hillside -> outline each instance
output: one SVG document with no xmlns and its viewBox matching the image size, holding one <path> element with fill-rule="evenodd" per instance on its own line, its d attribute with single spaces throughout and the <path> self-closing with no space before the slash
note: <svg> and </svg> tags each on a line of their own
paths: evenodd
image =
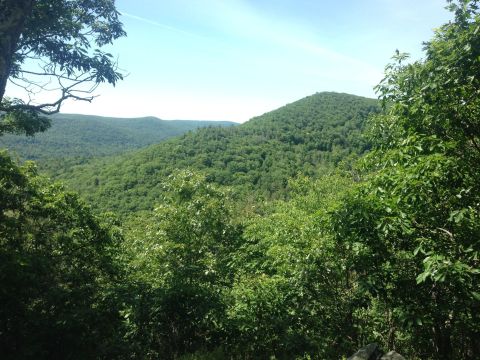
<svg viewBox="0 0 480 360">
<path fill-rule="evenodd" d="M 118 154 L 128 150 L 141 148 L 200 127 L 211 126 L 228 126 L 235 125 L 235 123 L 224 121 L 162 120 L 154 117 L 132 118 L 119 118 L 72 114 L 57 114 L 52 116 L 52 127 L 43 133 L 39 133 L 32 137 L 13 135 L 7 135 L 0 137 L 0 148 L 7 148 L 21 159 L 36 160 L 41 162 L 49 159 L 53 159 L 74 157 L 78 158 L 103 156 Z"/>
<path fill-rule="evenodd" d="M 130 130 L 121 129 L 122 121 L 89 123 L 87 136 L 77 146 L 46 147 L 41 167 L 0 150 L 0 360 L 99 359 L 231 360 L 292 359 L 476 360 L 480 351 L 480 89 L 480 0 L 447 0 L 452 19 L 436 28 L 433 37 L 423 43 L 424 55 L 418 61 L 397 50 L 376 89 L 378 100 L 337 93 L 318 93 L 252 119 L 240 126 L 200 128 L 158 143 L 151 126 L 138 119 Z M 319 12 L 300 1 L 281 10 L 277 1 L 261 6 L 215 6 L 205 9 L 234 25 L 249 23 L 248 32 L 224 27 L 211 17 L 187 19 L 193 8 L 153 7 L 154 1 L 124 10 L 143 16 L 127 23 L 140 50 L 130 49 L 136 79 L 123 89 L 131 92 L 123 106 L 137 105 L 151 96 L 196 113 L 200 103 L 205 111 L 218 111 L 220 106 L 229 106 L 232 114 L 243 97 L 237 74 L 247 81 L 255 103 L 278 96 L 282 87 L 302 89 L 302 78 L 328 87 L 320 77 L 325 74 L 340 86 L 356 65 L 369 65 L 368 57 L 358 63 L 327 55 L 339 71 L 318 62 L 318 52 L 307 42 L 290 48 L 288 34 L 298 33 L 298 23 L 311 24 Z M 116 61 L 96 48 L 123 31 L 114 1 L 47 0 L 0 1 L 0 132 L 33 133 L 47 123 L 32 112 L 40 104 L 4 97 L 5 83 L 49 86 L 43 82 L 30 81 L 39 69 L 54 73 L 65 97 L 71 96 L 68 77 L 73 76 L 85 90 L 84 81 L 115 81 Z M 408 38 L 422 29 L 392 15 L 408 12 L 412 4 L 404 4 L 388 15 L 375 2 L 362 4 L 357 10 L 331 6 L 323 15 L 338 22 L 337 30 L 352 24 L 352 17 L 361 17 L 386 32 L 402 30 Z M 242 50 L 241 64 L 231 64 L 233 53 L 222 59 L 221 42 Z M 157 143 L 124 152 L 133 132 L 139 142 L 151 137 Z M 302 63 L 303 48 L 313 55 L 321 73 Z M 279 58 L 297 66 L 289 82 Z M 109 151 L 117 146 L 121 154 L 98 156 L 89 146 Z M 81 132 L 73 120 L 62 129 L 65 136 Z M 384 48 L 381 37 L 365 53 L 378 60 L 375 47 Z M 252 34 L 260 38 L 251 51 L 242 45 Z M 147 66 L 140 55 L 146 47 L 155 66 Z M 164 54 L 180 66 L 163 66 L 158 58 Z M 287 60 L 273 44 L 293 53 L 294 61 Z M 263 85 L 275 86 L 272 75 L 282 83 L 273 91 L 261 91 Z M 154 78 L 154 70 L 166 70 L 171 77 Z M 212 109 L 208 97 L 219 90 Z M 324 21 L 318 31 L 324 31 L 333 25 Z M 195 75 L 201 68 L 201 93 Z M 38 92 L 28 86 L 24 88 L 32 97 Z M 164 18 L 174 27 L 165 32 Z M 148 78 L 137 76 L 142 65 Z M 154 53 L 155 43 L 162 48 L 159 56 Z M 343 44 L 342 53 L 347 56 L 349 44 Z M 328 45 L 338 46 L 341 35 Z M 263 71 L 274 63 L 273 73 Z M 259 61 L 252 66 L 249 54 Z M 356 77 L 355 88 L 364 81 Z M 423 11 L 439 13 L 427 6 Z M 192 68 L 183 59 L 193 60 Z"/>
<path fill-rule="evenodd" d="M 109 210 L 124 214 L 152 208 L 162 194 L 161 182 L 176 169 L 188 168 L 204 172 L 209 181 L 222 185 L 235 186 L 239 192 L 249 196 L 270 198 L 281 197 L 287 185 L 288 179 L 300 174 L 315 176 L 332 167 L 353 154 L 360 154 L 368 149 L 368 145 L 361 135 L 366 118 L 372 113 L 380 111 L 376 100 L 346 94 L 330 93 L 318 93 L 255 118 L 237 127 L 201 129 L 123 156 L 96 159 L 84 165 L 74 166 L 53 175 L 67 183 L 71 189 L 78 191 L 98 210 Z"/>
</svg>

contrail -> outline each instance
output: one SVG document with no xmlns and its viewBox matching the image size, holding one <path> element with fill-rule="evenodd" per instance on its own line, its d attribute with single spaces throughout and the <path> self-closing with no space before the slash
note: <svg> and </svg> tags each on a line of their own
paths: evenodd
<svg viewBox="0 0 480 360">
<path fill-rule="evenodd" d="M 181 29 L 164 24 L 158 22 L 147 18 L 142 17 L 122 11 L 121 10 L 121 15 L 152 25 L 168 30 L 174 32 L 189 36 L 204 39 L 206 38 L 192 32 L 185 31 Z"/>
</svg>

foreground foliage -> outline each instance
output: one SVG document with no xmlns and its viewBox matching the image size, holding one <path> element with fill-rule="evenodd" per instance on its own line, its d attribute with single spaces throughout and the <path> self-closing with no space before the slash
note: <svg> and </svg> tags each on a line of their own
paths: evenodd
<svg viewBox="0 0 480 360">
<path fill-rule="evenodd" d="M 111 221 L 101 222 L 75 194 L 69 193 L 57 184 L 49 184 L 46 179 L 36 175 L 35 168 L 30 164 L 20 168 L 4 152 L 0 152 L 0 295 L 0 356 L 5 359 L 40 358 L 90 358 L 108 354 L 115 351 L 116 334 L 120 321 L 117 309 L 111 304 L 115 298 L 114 285 L 120 273 L 115 258 L 115 248 L 119 243 L 119 235 Z"/>
<path fill-rule="evenodd" d="M 230 206 L 225 193 L 208 184 L 197 175 L 187 171 L 174 174 L 165 185 L 168 191 L 160 206 L 156 208 L 153 215 L 139 216 L 134 219 L 124 245 L 124 250 L 130 260 L 130 279 L 138 288 L 135 295 L 136 299 L 124 313 L 129 325 L 129 340 L 136 345 L 135 354 L 141 358 L 175 358 L 180 355 L 214 345 L 218 346 L 218 342 L 224 332 L 223 326 L 225 307 L 223 292 L 231 285 L 235 269 L 230 266 L 231 259 L 238 246 L 241 232 L 239 226 L 233 223 Z"/>
<path fill-rule="evenodd" d="M 421 358 L 450 359 L 474 359 L 479 350 L 476 340 L 480 335 L 478 311 L 480 304 L 479 282 L 480 222 L 480 179 L 478 169 L 480 162 L 479 132 L 480 95 L 480 23 L 476 0 L 450 6 L 455 13 L 455 21 L 440 28 L 433 39 L 425 45 L 426 57 L 424 61 L 404 65 L 405 55 L 397 54 L 395 63 L 387 67 L 386 77 L 377 88 L 384 103 L 390 105 L 386 114 L 373 122 L 372 133 L 378 142 L 376 150 L 366 158 L 367 174 L 365 184 L 348 199 L 334 218 L 338 241 L 345 242 L 352 252 L 352 269 L 358 277 L 359 286 L 372 303 L 365 308 L 389 324 L 382 330 L 389 347 L 399 347 Z M 373 309 L 374 304 L 385 309 L 383 315 Z"/>
</svg>

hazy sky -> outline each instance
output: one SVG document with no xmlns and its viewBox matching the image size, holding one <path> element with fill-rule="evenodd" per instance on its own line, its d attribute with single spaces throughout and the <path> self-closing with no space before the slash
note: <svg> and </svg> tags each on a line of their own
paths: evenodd
<svg viewBox="0 0 480 360">
<path fill-rule="evenodd" d="M 97 91 L 100 96 L 93 103 L 71 102 L 64 105 L 63 112 L 129 117 L 151 115 L 166 119 L 201 119 L 243 121 L 317 92 L 334 91 L 374 97 L 373 87 L 382 77 L 383 69 L 396 49 L 411 53 L 414 60 L 421 57 L 422 42 L 430 39 L 432 30 L 450 19 L 451 15 L 444 9 L 445 0 L 169 0 L 118 0 L 117 4 L 128 36 L 117 41 L 109 51 L 118 58 L 120 66 L 130 75 L 115 88 L 103 85 Z"/>
</svg>

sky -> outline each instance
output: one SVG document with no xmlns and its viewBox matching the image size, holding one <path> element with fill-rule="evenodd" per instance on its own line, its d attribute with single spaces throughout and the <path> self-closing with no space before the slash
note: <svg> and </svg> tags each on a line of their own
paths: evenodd
<svg viewBox="0 0 480 360">
<path fill-rule="evenodd" d="M 164 119 L 224 120 L 242 122 L 317 92 L 328 91 L 344 92 L 369 97 L 375 97 L 373 87 L 381 80 L 384 68 L 396 49 L 410 53 L 414 60 L 422 58 L 422 42 L 430 39 L 435 28 L 451 19 L 451 14 L 444 9 L 445 0 L 173 0 L 117 0 L 116 5 L 128 36 L 117 40 L 107 50 L 118 59 L 119 66 L 127 76 L 114 87 L 103 85 L 96 90 L 98 97 L 91 103 L 71 101 L 65 103 L 61 112 L 123 117 L 155 116 Z"/>
</svg>

